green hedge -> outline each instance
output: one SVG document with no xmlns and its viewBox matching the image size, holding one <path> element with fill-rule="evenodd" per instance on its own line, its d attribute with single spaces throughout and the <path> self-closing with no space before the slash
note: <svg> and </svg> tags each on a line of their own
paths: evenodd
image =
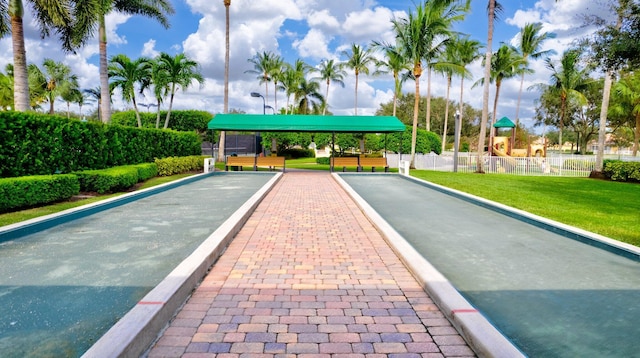
<svg viewBox="0 0 640 358">
<path fill-rule="evenodd" d="M 0 179 L 0 212 L 5 212 L 59 201 L 66 200 L 79 193 L 80 189 L 78 178 L 74 175 L 65 175 L 29 176 L 17 178 L 8 178 Z"/>
<path fill-rule="evenodd" d="M 160 159 L 156 159 L 155 163 L 158 169 L 158 176 L 168 176 L 192 171 L 196 171 L 203 170 L 204 166 L 204 160 L 205 156 L 190 156 L 188 157 L 183 157 L 179 158 L 175 157 L 171 157 Z"/>
<path fill-rule="evenodd" d="M 610 179 L 614 181 L 640 182 L 640 162 L 626 162 L 614 160 L 605 160 L 604 163 L 603 174 Z"/>
<path fill-rule="evenodd" d="M 278 156 L 283 156 L 287 159 L 311 158 L 315 158 L 315 152 L 311 149 L 293 148 L 288 148 L 282 150 L 278 152 Z"/>
<path fill-rule="evenodd" d="M 214 116 L 210 113 L 205 111 L 189 110 L 179 110 L 171 112 L 169 124 L 169 128 L 174 130 L 187 132 L 194 131 L 201 133 L 207 132 L 208 127 L 208 123 Z M 135 111 L 131 110 L 130 111 L 118 112 L 112 114 L 111 118 L 112 124 L 116 124 L 124 126 L 137 127 L 137 120 L 135 115 Z M 140 111 L 140 117 L 144 128 L 155 128 L 157 116 L 156 112 Z M 160 127 L 163 129 L 167 111 L 160 111 Z"/>
<path fill-rule="evenodd" d="M 101 194 L 128 190 L 136 184 L 154 177 L 158 175 L 158 169 L 156 163 L 143 163 L 143 164 L 123 166 L 100 170 L 92 170 L 73 173 L 78 177 L 79 184 L 81 192 L 96 192 Z"/>
<path fill-rule="evenodd" d="M 201 153 L 201 140 L 195 132 L 177 132 L 169 130 L 141 129 L 116 125 L 105 125 L 95 122 L 83 122 L 73 119 L 33 113 L 11 112 L 0 112 L 0 177 L 15 177 L 31 175 L 42 175 L 100 169 L 124 165 L 153 162 L 154 158 L 197 155 Z"/>
</svg>

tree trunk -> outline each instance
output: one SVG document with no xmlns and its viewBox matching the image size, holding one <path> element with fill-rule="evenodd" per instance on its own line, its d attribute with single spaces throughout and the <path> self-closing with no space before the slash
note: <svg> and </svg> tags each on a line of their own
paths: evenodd
<svg viewBox="0 0 640 358">
<path fill-rule="evenodd" d="M 562 154 L 563 142 L 562 134 L 563 134 L 566 106 L 566 97 L 562 96 L 561 101 L 561 111 L 560 115 L 559 132 L 559 148 L 560 154 Z"/>
<path fill-rule="evenodd" d="M 427 87 L 426 109 L 426 127 L 425 127 L 427 131 L 430 131 L 431 123 L 430 124 L 431 118 L 431 69 L 430 67 L 428 68 Z"/>
<path fill-rule="evenodd" d="M 171 92 L 169 105 L 164 125 L 164 129 L 167 129 L 169 124 L 170 116 L 172 108 L 172 104 L 174 99 L 175 91 L 175 83 L 174 85 L 173 83 Z"/>
<path fill-rule="evenodd" d="M 454 135 L 460 140 L 463 115 L 463 108 L 464 110 L 463 103 L 463 98 L 464 86 L 463 88 L 464 81 L 464 77 L 462 77 L 461 80 L 460 94 L 459 113 L 459 118 L 457 119 L 459 122 L 459 126 L 457 131 Z M 458 147 L 453 149 L 459 151 L 459 149 L 461 148 Z"/>
<path fill-rule="evenodd" d="M 111 101 L 108 75 L 107 46 L 106 27 L 104 14 L 102 14 L 100 19 L 99 28 L 99 53 L 101 100 L 102 104 L 101 109 L 101 118 L 103 123 L 110 123 L 111 107 Z"/>
<path fill-rule="evenodd" d="M 447 77 L 447 89 L 446 93 L 445 112 L 445 116 L 443 128 L 441 153 L 444 153 L 446 146 L 446 138 L 448 127 L 449 102 L 450 91 L 451 83 L 451 77 L 449 74 Z"/>
<path fill-rule="evenodd" d="M 30 108 L 30 100 L 26 56 L 26 52 L 24 40 L 23 15 L 23 8 L 21 0 L 12 0 L 9 10 L 11 21 L 12 40 L 14 63 L 14 109 L 17 111 L 28 111 Z"/>
<path fill-rule="evenodd" d="M 326 84 L 326 91 L 325 100 L 325 104 L 323 107 L 323 111 L 322 115 L 324 116 L 326 113 L 326 109 L 328 105 L 328 97 L 329 91 L 330 81 L 331 80 L 327 79 Z"/>
<path fill-rule="evenodd" d="M 394 118 L 396 116 L 397 108 L 397 95 L 399 91 L 399 87 L 398 73 L 396 72 L 394 72 L 394 86 L 393 105 L 393 114 Z"/>
<path fill-rule="evenodd" d="M 232 0 L 224 0 L 225 10 L 225 52 L 224 87 L 224 108 L 223 112 L 228 114 L 228 103 L 229 81 L 229 66 L 230 44 L 230 13 L 229 8 Z M 218 151 L 217 160 L 222 163 L 225 159 L 225 149 L 226 135 L 225 131 L 221 131 L 218 146 Z"/>
<path fill-rule="evenodd" d="M 157 99 L 157 108 L 156 119 L 156 123 L 155 128 L 158 129 L 159 129 L 160 121 L 160 107 L 161 103 L 160 99 Z"/>
<path fill-rule="evenodd" d="M 357 116 L 358 114 L 358 75 L 359 75 L 357 70 L 355 73 L 356 80 L 355 83 L 355 114 L 353 115 Z"/>
<path fill-rule="evenodd" d="M 516 108 L 515 117 L 515 125 L 516 123 L 515 132 L 516 132 L 514 136 L 517 138 L 517 131 L 519 127 L 519 113 L 521 102 L 525 74 L 523 71 L 521 78 L 520 86 Z M 524 61 L 526 62 L 526 57 L 524 57 Z"/>
<path fill-rule="evenodd" d="M 412 131 L 411 148 L 410 167 L 415 169 L 415 155 L 416 151 L 417 131 L 418 118 L 419 114 L 420 90 L 420 78 L 422 71 L 421 65 L 418 61 L 418 63 L 414 65 L 415 89 L 414 109 Z"/>
<path fill-rule="evenodd" d="M 142 128 L 142 125 L 139 111 L 137 105 L 135 97 L 135 94 L 132 99 L 134 110 L 136 117 L 138 128 Z"/>
<path fill-rule="evenodd" d="M 484 147 L 486 136 L 486 128 L 488 120 L 488 113 L 489 91 L 491 68 L 492 43 L 495 12 L 495 0 L 489 0 L 488 13 L 488 32 L 486 50 L 484 76 L 483 99 L 482 120 L 481 118 L 480 132 L 478 140 L 478 145 L 477 149 L 478 153 L 478 159 L 476 172 L 480 173 L 484 173 L 483 163 Z"/>
</svg>

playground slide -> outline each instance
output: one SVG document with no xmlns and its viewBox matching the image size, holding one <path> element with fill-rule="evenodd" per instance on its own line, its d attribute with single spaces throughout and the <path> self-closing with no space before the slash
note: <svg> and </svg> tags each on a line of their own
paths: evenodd
<svg viewBox="0 0 640 358">
<path fill-rule="evenodd" d="M 504 165 L 505 163 L 505 168 L 508 172 L 509 171 L 513 169 L 517 167 L 517 161 L 506 153 L 507 152 L 494 148 L 493 149 L 493 153 L 498 156 L 501 157 L 505 158 Z"/>
</svg>

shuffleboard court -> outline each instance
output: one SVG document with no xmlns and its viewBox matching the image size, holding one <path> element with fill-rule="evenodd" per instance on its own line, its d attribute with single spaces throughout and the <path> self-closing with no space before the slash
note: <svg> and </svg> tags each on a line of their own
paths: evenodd
<svg viewBox="0 0 640 358">
<path fill-rule="evenodd" d="M 6 238 L 0 244 L 0 353 L 1 357 L 76 357 L 81 355 L 114 324 L 254 194 L 272 178 L 274 174 L 238 175 L 217 173 L 196 181 L 77 219 L 16 239 Z"/>
<path fill-rule="evenodd" d="M 395 175 L 340 175 L 350 186 L 433 265 L 450 280 L 460 293 L 480 311 L 522 351 L 531 357 L 636 357 L 640 351 L 640 271 L 639 261 L 574 240 L 449 195 Z"/>
</svg>

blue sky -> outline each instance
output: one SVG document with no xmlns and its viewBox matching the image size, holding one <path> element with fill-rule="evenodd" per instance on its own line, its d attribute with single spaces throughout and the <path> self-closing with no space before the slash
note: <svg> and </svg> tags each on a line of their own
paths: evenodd
<svg viewBox="0 0 640 358">
<path fill-rule="evenodd" d="M 253 75 L 245 73 L 252 65 L 246 61 L 257 52 L 270 51 L 280 54 L 290 63 L 300 58 L 314 67 L 323 59 L 345 60 L 339 54 L 352 43 L 367 44 L 374 40 L 393 41 L 390 19 L 404 17 L 417 0 L 231 0 L 231 44 L 230 107 L 252 113 L 262 112 L 260 100 L 249 96 L 250 92 L 266 92 Z M 182 52 L 199 63 L 206 82 L 202 89 L 196 84 L 186 91 L 177 94 L 173 108 L 186 109 L 202 109 L 218 114 L 223 108 L 224 41 L 225 11 L 222 0 L 174 0 L 176 14 L 170 18 L 171 27 L 166 29 L 150 19 L 113 14 L 108 17 L 108 56 L 123 53 L 132 58 L 157 55 L 160 51 L 175 54 Z M 528 0 L 514 1 L 502 0 L 504 10 L 495 30 L 494 51 L 501 41 L 512 42 L 521 27 L 528 22 L 543 22 L 544 30 L 556 33 L 558 37 L 545 43 L 545 47 L 561 53 L 574 39 L 591 30 L 580 26 L 581 22 L 577 15 L 596 11 L 602 13 L 603 9 L 593 9 L 593 0 Z M 99 85 L 98 72 L 97 40 L 93 40 L 75 54 L 64 54 L 54 39 L 41 40 L 31 21 L 26 20 L 28 62 L 40 65 L 46 57 L 67 63 L 79 77 L 83 88 L 94 88 Z M 380 104 L 392 100 L 391 78 L 360 76 L 358 114 L 373 114 Z M 465 21 L 457 25 L 456 29 L 482 42 L 486 43 L 486 0 L 472 0 L 472 10 Z M 337 114 L 353 114 L 355 78 L 349 71 L 344 88 L 333 86 L 329 95 L 330 110 Z M 504 82 L 498 115 L 514 117 L 519 81 L 514 79 Z M 481 109 L 481 88 L 469 88 L 483 74 L 479 60 L 470 67 L 475 80 L 466 82 L 465 101 Z M 524 94 L 520 118 L 530 127 L 536 93 L 529 92 Z M 549 75 L 542 62 L 532 63 L 535 74 L 527 76 L 525 86 L 548 81 Z M 10 37 L 5 37 L 0 42 L 0 67 L 12 61 Z M 435 95 L 444 96 L 446 83 L 442 77 L 434 76 L 432 86 Z M 114 108 L 124 109 L 129 106 L 116 93 L 114 100 Z M 415 84 L 407 82 L 403 91 L 412 92 Z M 278 93 L 279 107 L 285 103 L 284 94 Z M 452 91 L 458 99 L 459 88 L 454 84 Z M 272 88 L 267 102 L 273 105 Z M 144 102 L 151 99 L 140 97 L 139 101 Z M 64 104 L 56 104 L 58 109 L 63 109 Z M 426 81 L 421 86 L 426 90 Z"/>
</svg>

